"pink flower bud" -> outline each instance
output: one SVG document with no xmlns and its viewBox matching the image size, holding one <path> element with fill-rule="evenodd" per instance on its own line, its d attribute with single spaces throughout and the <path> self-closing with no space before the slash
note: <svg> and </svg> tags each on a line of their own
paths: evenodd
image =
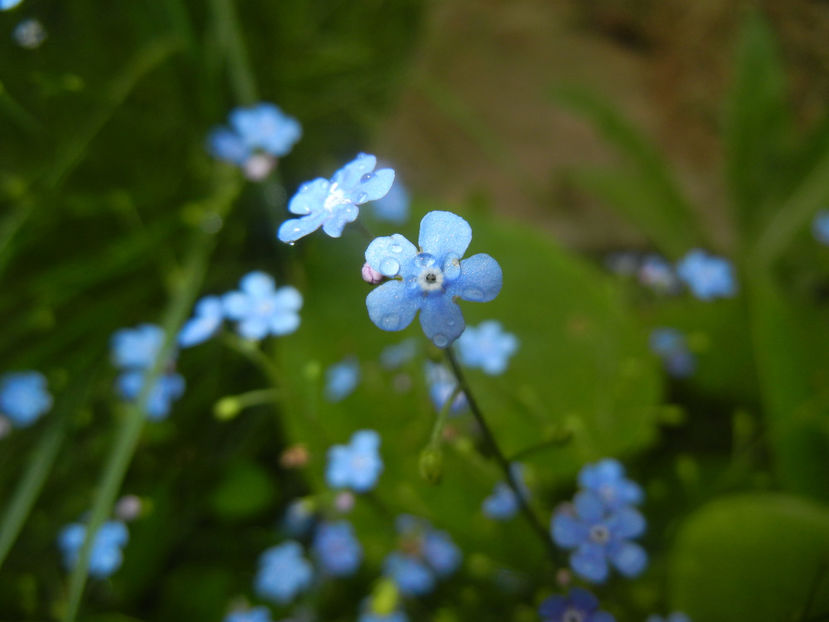
<svg viewBox="0 0 829 622">
<path fill-rule="evenodd" d="M 361 272 L 363 280 L 371 284 L 377 284 L 383 281 L 384 278 L 382 274 L 375 270 L 366 262 L 363 266 Z"/>
</svg>

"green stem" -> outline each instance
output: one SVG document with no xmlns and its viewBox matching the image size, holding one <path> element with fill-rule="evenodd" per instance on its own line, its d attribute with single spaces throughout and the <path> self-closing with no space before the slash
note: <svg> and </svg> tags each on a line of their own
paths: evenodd
<svg viewBox="0 0 829 622">
<path fill-rule="evenodd" d="M 511 463 L 520 461 L 533 454 L 547 449 L 559 447 L 569 442 L 572 436 L 569 430 L 565 430 L 561 436 L 545 440 L 520 450 L 507 459 Z"/>
<path fill-rule="evenodd" d="M 463 392 L 459 384 L 454 390 L 449 398 L 442 406 L 438 414 L 433 427 L 429 443 L 429 447 L 436 448 L 440 445 L 440 436 L 444 428 L 453 404 L 456 398 Z"/>
<path fill-rule="evenodd" d="M 248 340 L 231 333 L 226 333 L 222 338 L 222 343 L 248 360 L 257 367 L 268 380 L 273 390 L 279 386 L 280 375 L 276 366 L 273 362 L 261 349 L 258 342 Z"/>
<path fill-rule="evenodd" d="M 211 7 L 219 40 L 224 49 L 228 65 L 231 83 L 238 104 L 249 105 L 255 103 L 258 99 L 257 91 L 244 43 L 240 26 L 232 0 L 211 0 Z"/>
<path fill-rule="evenodd" d="M 556 564 L 559 556 L 557 551 L 548 532 L 542 525 L 529 505 L 517 481 L 510 464 L 500 447 L 475 399 L 463 372 L 450 347 L 445 350 L 446 357 L 460 387 L 466 396 L 468 404 L 495 459 L 504 474 L 507 483 L 510 487 L 518 502 L 523 515 L 543 544 L 554 564 Z"/>
</svg>

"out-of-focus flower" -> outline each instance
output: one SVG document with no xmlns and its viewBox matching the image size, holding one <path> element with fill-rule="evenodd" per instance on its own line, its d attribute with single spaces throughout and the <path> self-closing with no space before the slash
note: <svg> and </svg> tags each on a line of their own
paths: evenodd
<svg viewBox="0 0 829 622">
<path fill-rule="evenodd" d="M 135 495 L 125 495 L 116 502 L 114 513 L 117 518 L 125 522 L 131 521 L 137 518 L 141 515 L 143 505 L 141 499 Z"/>
<path fill-rule="evenodd" d="M 700 249 L 691 250 L 678 264 L 677 271 L 678 276 L 690 289 L 695 296 L 702 300 L 710 300 L 721 297 L 725 298 L 734 296 L 736 292 L 736 284 L 731 263 L 726 259 L 711 255 Z"/>
<path fill-rule="evenodd" d="M 185 348 L 197 345 L 211 338 L 220 328 L 224 319 L 224 309 L 221 298 L 217 296 L 206 296 L 198 301 L 194 310 L 194 316 L 184 324 L 178 335 L 178 342 L 181 347 Z"/>
<path fill-rule="evenodd" d="M 8 10 L 13 8 L 20 4 L 22 0 L 0 0 L 0 11 Z"/>
<path fill-rule="evenodd" d="M 271 622 L 270 611 L 267 607 L 256 607 L 252 609 L 232 611 L 224 618 L 223 622 Z"/>
<path fill-rule="evenodd" d="M 609 613 L 599 610 L 599 600 L 589 592 L 583 589 L 575 587 L 570 589 L 568 596 L 555 595 L 548 598 L 540 605 L 539 612 L 542 622 L 615 622 L 615 618 Z"/>
<path fill-rule="evenodd" d="M 30 18 L 22 21 L 16 26 L 13 32 L 13 38 L 17 44 L 26 49 L 35 49 L 41 46 L 47 37 L 46 31 L 41 22 L 36 19 Z"/>
<path fill-rule="evenodd" d="M 652 331 L 649 339 L 651 350 L 660 357 L 667 372 L 672 376 L 682 378 L 690 376 L 696 368 L 696 359 L 689 349 L 684 335 L 677 329 L 661 327 Z"/>
<path fill-rule="evenodd" d="M 825 209 L 820 211 L 815 215 L 812 226 L 814 237 L 821 243 L 825 245 L 829 245 L 829 209 Z"/>
<path fill-rule="evenodd" d="M 399 368 L 414 358 L 417 352 L 418 344 L 416 339 L 412 338 L 408 338 L 399 343 L 388 346 L 383 349 L 380 354 L 380 363 L 383 368 L 391 370 Z"/>
<path fill-rule="evenodd" d="M 454 573 L 460 565 L 462 558 L 461 551 L 446 532 L 434 529 L 427 521 L 407 515 L 400 515 L 396 522 L 401 541 L 401 552 L 395 552 L 388 555 L 384 564 L 384 573 L 396 583 L 401 593 L 413 595 L 426 594 L 433 589 L 437 578 L 444 578 Z"/>
<path fill-rule="evenodd" d="M 407 595 L 425 595 L 432 591 L 435 585 L 435 578 L 434 574 L 425 563 L 415 556 L 394 552 L 386 557 L 383 566 L 384 574 L 394 581 L 401 593 Z"/>
<path fill-rule="evenodd" d="M 325 395 L 327 400 L 333 402 L 338 402 L 342 400 L 352 393 L 359 383 L 360 375 L 360 369 L 358 361 L 353 357 L 349 357 L 339 363 L 330 366 L 326 371 L 326 378 Z"/>
<path fill-rule="evenodd" d="M 597 494 L 608 509 L 615 509 L 628 505 L 635 505 L 642 502 L 644 495 L 640 486 L 626 477 L 624 466 L 618 460 L 607 458 L 594 463 L 586 465 L 579 471 L 578 480 L 580 486 Z"/>
<path fill-rule="evenodd" d="M 260 340 L 269 335 L 285 335 L 294 332 L 300 324 L 300 318 L 298 312 L 302 306 L 302 296 L 293 286 L 284 286 L 277 289 L 273 278 L 263 272 L 255 271 L 244 276 L 240 282 L 240 290 L 227 293 L 221 298 L 226 316 L 237 323 L 237 330 L 242 337 L 252 340 Z"/>
<path fill-rule="evenodd" d="M 434 406 L 437 411 L 441 411 L 446 403 L 452 396 L 455 392 L 458 386 L 457 381 L 451 371 L 441 364 L 427 362 L 425 368 L 426 377 L 429 388 L 429 394 Z M 454 399 L 450 408 L 450 413 L 456 415 L 465 412 L 468 407 L 468 401 L 464 392 L 459 392 Z"/>
<path fill-rule="evenodd" d="M 508 520 L 515 516 L 519 509 L 519 501 L 512 489 L 506 482 L 500 482 L 496 485 L 492 494 L 484 500 L 482 507 L 484 512 L 489 518 L 502 521 Z M 512 474 L 518 485 L 524 498 L 529 499 L 529 492 L 524 481 L 523 474 L 523 469 L 520 464 L 516 463 L 511 465 Z"/>
<path fill-rule="evenodd" d="M 421 222 L 418 242 L 421 251 L 400 234 L 374 239 L 367 248 L 365 258 L 371 267 L 390 279 L 368 294 L 366 303 L 370 319 L 382 330 L 397 331 L 406 328 L 420 310 L 420 322 L 425 334 L 437 347 L 446 348 L 460 336 L 465 327 L 464 318 L 454 298 L 477 302 L 488 302 L 496 297 L 502 287 L 502 271 L 496 260 L 483 253 L 461 260 L 471 241 L 472 235 L 471 227 L 463 218 L 449 212 L 433 211 L 425 215 Z"/>
<path fill-rule="evenodd" d="M 114 573 L 121 565 L 123 560 L 122 547 L 126 545 L 129 535 L 125 524 L 119 521 L 107 521 L 102 525 L 94 536 L 89 561 L 89 575 L 98 578 L 105 578 Z M 76 565 L 86 533 L 86 526 L 79 523 L 72 523 L 63 528 L 58 537 L 58 545 L 63 555 L 64 565 L 70 570 Z"/>
<path fill-rule="evenodd" d="M 459 355 L 462 363 L 468 366 L 481 368 L 485 373 L 492 375 L 502 374 L 506 369 L 510 358 L 518 348 L 519 343 L 515 335 L 505 332 L 498 320 L 489 320 L 483 322 L 476 327 L 470 325 L 459 338 L 457 344 Z"/>
<path fill-rule="evenodd" d="M 321 227 L 326 234 L 335 238 L 340 237 L 346 224 L 355 221 L 359 213 L 359 206 L 368 201 L 380 199 L 388 193 L 394 181 L 394 170 L 387 168 L 375 170 L 376 156 L 360 153 L 355 159 L 336 172 L 330 180 L 319 178 L 303 184 L 289 202 L 288 208 L 291 213 L 301 216 L 301 218 L 290 219 L 282 223 L 277 234 L 280 240 L 287 243 L 293 243 Z"/>
<path fill-rule="evenodd" d="M 655 614 L 651 615 L 647 618 L 646 622 L 692 622 L 689 616 L 682 612 L 674 612 L 665 617 Z"/>
<path fill-rule="evenodd" d="M 388 193 L 373 203 L 374 211 L 375 216 L 379 219 L 398 224 L 402 224 L 407 221 L 409 214 L 410 197 L 408 191 L 398 179 L 392 186 Z"/>
<path fill-rule="evenodd" d="M 38 418 L 51 409 L 53 401 L 52 397 L 48 390 L 46 377 L 36 371 L 26 371 L 8 373 L 0 377 L 0 414 L 5 415 L 15 427 L 26 427 L 35 422 Z"/>
<path fill-rule="evenodd" d="M 314 552 L 324 571 L 330 575 L 339 576 L 348 576 L 356 572 L 362 560 L 362 547 L 355 536 L 351 524 L 345 520 L 336 522 L 322 523 L 317 528 L 313 543 Z"/>
<path fill-rule="evenodd" d="M 127 328 L 116 331 L 113 335 L 110 342 L 113 364 L 117 367 L 127 369 L 144 369 L 152 367 L 161 349 L 164 339 L 164 332 L 159 325 L 143 324 L 133 328 Z"/>
<path fill-rule="evenodd" d="M 183 395 L 185 388 L 185 380 L 180 374 L 169 372 L 159 376 L 150 390 L 145 406 L 147 417 L 152 420 L 160 420 L 166 418 L 170 412 L 172 403 Z M 143 388 L 146 376 L 146 372 L 142 370 L 129 370 L 118 376 L 117 383 L 117 389 L 120 396 L 127 401 L 137 400 Z"/>
<path fill-rule="evenodd" d="M 383 462 L 379 454 L 380 437 L 374 430 L 361 430 L 353 434 L 348 445 L 336 445 L 331 447 L 328 452 L 328 461 L 326 473 L 326 480 L 332 488 L 348 488 L 358 492 L 365 492 L 372 489 L 376 484 L 378 478 L 383 469 Z"/>
<path fill-rule="evenodd" d="M 296 538 L 300 538 L 306 535 L 310 530 L 314 522 L 314 507 L 312 502 L 308 499 L 298 499 L 291 502 L 287 508 L 282 522 L 282 526 L 289 535 Z"/>
<path fill-rule="evenodd" d="M 309 587 L 313 576 L 313 570 L 311 565 L 303 555 L 302 548 L 298 542 L 290 540 L 263 552 L 259 559 L 259 566 L 255 581 L 255 588 L 258 595 L 264 598 L 279 604 L 285 604 L 291 601 L 296 595 Z"/>
<path fill-rule="evenodd" d="M 671 264 L 659 255 L 652 254 L 645 257 L 642 261 L 639 267 L 638 272 L 639 279 L 642 284 L 660 293 L 675 293 L 679 288 L 680 284 Z"/>
</svg>

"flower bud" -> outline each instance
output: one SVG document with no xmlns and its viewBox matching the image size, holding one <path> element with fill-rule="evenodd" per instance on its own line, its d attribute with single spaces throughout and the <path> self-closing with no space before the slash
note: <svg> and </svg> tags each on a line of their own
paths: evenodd
<svg viewBox="0 0 829 622">
<path fill-rule="evenodd" d="M 419 468 L 421 476 L 430 484 L 438 484 L 442 478 L 443 466 L 443 458 L 442 451 L 436 447 L 427 447 L 421 453 L 419 461 Z"/>
<path fill-rule="evenodd" d="M 241 404 L 237 398 L 233 396 L 228 396 L 217 401 L 214 406 L 214 415 L 217 419 L 225 421 L 232 419 L 238 415 L 242 408 Z"/>
<path fill-rule="evenodd" d="M 371 284 L 378 284 L 382 282 L 384 278 L 382 274 L 371 267 L 367 261 L 363 266 L 361 272 L 363 280 Z"/>
</svg>

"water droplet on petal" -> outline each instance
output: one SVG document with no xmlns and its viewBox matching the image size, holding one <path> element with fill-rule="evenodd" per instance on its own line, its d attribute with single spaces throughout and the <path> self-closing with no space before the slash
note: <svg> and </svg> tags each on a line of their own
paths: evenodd
<svg viewBox="0 0 829 622">
<path fill-rule="evenodd" d="M 456 321 L 451 319 L 447 321 L 447 325 L 450 327 L 454 327 L 456 325 Z"/>
<path fill-rule="evenodd" d="M 392 276 L 396 275 L 400 268 L 399 262 L 392 258 L 386 258 L 381 261 L 380 266 L 380 271 L 383 275 L 388 276 Z"/>
<path fill-rule="evenodd" d="M 386 315 L 381 318 L 381 328 L 388 330 L 393 330 L 397 328 L 399 323 L 399 315 L 392 313 Z"/>
<path fill-rule="evenodd" d="M 434 344 L 438 347 L 442 348 L 448 346 L 448 339 L 445 335 L 441 334 L 435 334 L 432 339 Z"/>
<path fill-rule="evenodd" d="M 483 298 L 483 292 L 480 288 L 470 287 L 463 290 L 463 298 L 467 300 L 475 300 Z"/>
<path fill-rule="evenodd" d="M 390 246 L 390 251 L 394 253 L 399 253 L 403 250 L 401 245 L 398 244 L 394 244 Z"/>
<path fill-rule="evenodd" d="M 363 183 L 367 182 L 373 178 L 374 177 L 374 173 L 370 172 L 365 174 L 364 174 L 361 179 L 361 183 Z"/>
<path fill-rule="evenodd" d="M 358 195 L 356 203 L 361 203 L 365 202 L 368 198 L 368 197 L 367 193 L 363 192 L 362 192 Z"/>
</svg>

